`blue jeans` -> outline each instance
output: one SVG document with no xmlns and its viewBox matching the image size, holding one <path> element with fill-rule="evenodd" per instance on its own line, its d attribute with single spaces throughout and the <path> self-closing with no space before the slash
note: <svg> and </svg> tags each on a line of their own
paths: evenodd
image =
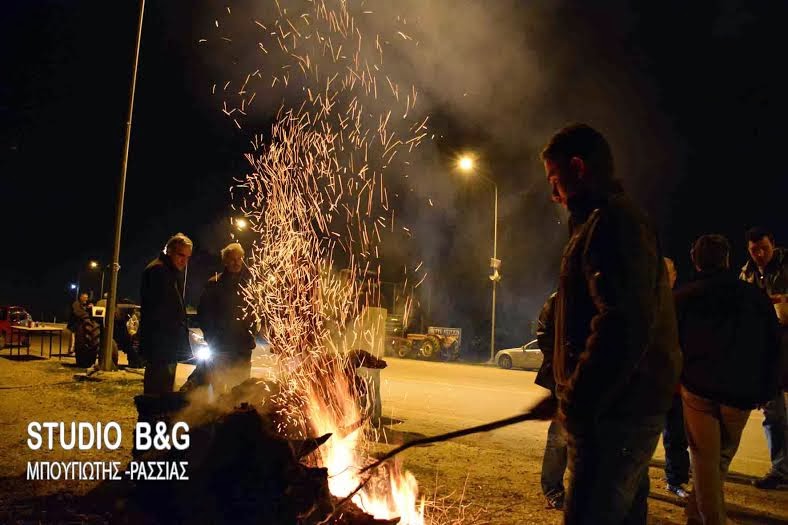
<svg viewBox="0 0 788 525">
<path fill-rule="evenodd" d="M 671 407 L 666 417 L 665 427 L 663 433 L 663 442 L 665 453 L 665 473 L 667 483 L 671 485 L 679 485 L 688 483 L 690 462 L 687 439 L 684 424 L 682 401 L 680 394 L 676 394 Z"/>
<path fill-rule="evenodd" d="M 788 442 L 787 444 L 788 434 L 786 427 L 788 424 L 788 416 L 786 410 L 786 393 L 781 391 L 778 397 L 768 402 L 763 410 L 764 418 L 763 426 L 765 432 L 772 465 L 770 473 L 782 476 L 784 478 L 788 478 L 788 460 L 787 456 Z"/>
<path fill-rule="evenodd" d="M 648 467 L 664 425 L 664 415 L 631 421 L 598 421 L 593 427 L 583 429 L 580 434 L 568 434 L 568 464 L 570 475 L 566 495 L 564 525 L 586 524 L 600 525 L 647 524 L 647 499 L 649 491 Z"/>
<path fill-rule="evenodd" d="M 558 421 L 552 420 L 548 429 L 547 438 L 543 458 L 541 474 L 541 485 L 544 496 L 550 497 L 564 494 L 565 490 L 563 481 L 565 472 L 567 465 L 567 440 L 565 432 Z"/>
</svg>

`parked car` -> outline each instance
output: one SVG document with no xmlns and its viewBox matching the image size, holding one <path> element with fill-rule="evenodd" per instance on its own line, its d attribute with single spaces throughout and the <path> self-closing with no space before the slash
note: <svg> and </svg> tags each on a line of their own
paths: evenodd
<svg viewBox="0 0 788 525">
<path fill-rule="evenodd" d="M 506 369 L 516 368 L 529 369 L 539 369 L 543 361 L 543 355 L 539 348 L 535 339 L 521 346 L 498 351 L 495 355 L 495 361 L 499 367 Z"/>
<path fill-rule="evenodd" d="M 141 307 L 127 300 L 116 305 L 116 317 L 114 333 L 114 337 L 121 350 L 127 352 L 130 367 L 133 355 L 135 362 L 139 362 L 139 367 L 143 366 L 142 359 L 139 353 L 139 330 L 141 314 Z M 204 339 L 202 331 L 199 326 L 195 308 L 188 307 L 186 313 L 191 351 L 183 352 L 178 356 L 178 362 L 194 364 L 197 359 L 207 356 L 208 346 Z"/>
<path fill-rule="evenodd" d="M 187 325 L 189 333 L 189 338 L 191 350 L 191 355 L 178 355 L 178 362 L 190 364 L 195 364 L 199 360 L 210 359 L 212 351 L 206 341 L 201 327 L 200 327 L 196 309 L 188 306 L 186 310 L 187 318 Z M 258 331 L 255 337 L 255 348 L 252 353 L 258 356 L 271 354 L 270 345 Z"/>
<path fill-rule="evenodd" d="M 21 306 L 0 306 L 0 349 L 11 343 L 11 327 L 15 325 L 23 325 L 33 320 L 28 312 Z M 22 340 L 20 344 L 26 344 L 26 340 Z"/>
</svg>

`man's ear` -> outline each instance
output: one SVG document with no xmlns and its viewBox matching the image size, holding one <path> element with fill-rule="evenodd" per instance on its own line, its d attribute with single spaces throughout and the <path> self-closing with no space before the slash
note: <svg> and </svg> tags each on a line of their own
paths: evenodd
<svg viewBox="0 0 788 525">
<path fill-rule="evenodd" d="M 573 171 L 576 175 L 578 180 L 583 180 L 585 176 L 586 169 L 584 160 L 581 158 L 576 156 L 572 156 L 570 160 L 570 165 Z"/>
</svg>

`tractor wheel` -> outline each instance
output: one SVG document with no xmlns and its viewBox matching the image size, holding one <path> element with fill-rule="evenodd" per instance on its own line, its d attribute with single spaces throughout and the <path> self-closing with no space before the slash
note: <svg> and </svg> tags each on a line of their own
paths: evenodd
<svg viewBox="0 0 788 525">
<path fill-rule="evenodd" d="M 77 330 L 76 343 L 85 346 L 97 349 L 100 344 L 101 330 L 100 326 L 97 322 L 90 320 L 86 320 L 81 323 Z"/>
<path fill-rule="evenodd" d="M 395 351 L 397 357 L 402 358 L 406 358 L 410 355 L 411 351 L 411 347 L 406 344 L 402 343 L 397 345 Z"/>
<path fill-rule="evenodd" d="M 507 355 L 501 355 L 498 361 L 499 366 L 504 369 L 511 369 L 513 365 L 511 357 Z"/>
<path fill-rule="evenodd" d="M 438 350 L 438 346 L 433 338 L 429 338 L 424 340 L 419 350 L 419 354 L 423 357 L 429 359 L 433 357 Z"/>
<path fill-rule="evenodd" d="M 85 368 L 89 368 L 95 363 L 98 353 L 101 330 L 99 324 L 91 320 L 85 320 L 78 326 L 75 338 L 75 355 L 77 367 Z"/>
<path fill-rule="evenodd" d="M 75 349 L 76 365 L 81 368 L 90 368 L 95 363 L 97 356 L 97 348 L 93 347 L 93 348 L 82 345 L 75 345 Z"/>
</svg>

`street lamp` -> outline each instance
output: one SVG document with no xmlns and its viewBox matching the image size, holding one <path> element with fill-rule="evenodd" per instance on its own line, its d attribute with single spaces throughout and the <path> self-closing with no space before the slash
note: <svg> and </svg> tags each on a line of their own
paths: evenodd
<svg viewBox="0 0 788 525">
<path fill-rule="evenodd" d="M 234 219 L 234 223 L 235 227 L 238 231 L 244 231 L 248 226 L 248 222 L 246 219 L 241 217 L 242 218 L 238 218 Z"/>
<path fill-rule="evenodd" d="M 474 169 L 476 163 L 475 156 L 468 154 L 463 154 L 457 158 L 457 168 L 462 172 L 468 174 L 474 174 L 493 185 L 494 191 L 494 222 L 493 255 L 490 261 L 490 267 L 493 272 L 489 277 L 492 282 L 492 295 L 490 349 L 490 363 L 494 363 L 495 347 L 495 325 L 496 303 L 496 292 L 497 282 L 502 278 L 499 272 L 501 261 L 497 257 L 497 232 L 498 210 L 498 191 L 497 184 L 485 175 Z"/>
<path fill-rule="evenodd" d="M 104 285 L 105 267 L 101 266 L 98 261 L 93 260 L 89 262 L 90 269 L 95 270 L 101 267 L 101 282 L 100 289 L 99 300 L 103 298 L 104 292 Z"/>
<path fill-rule="evenodd" d="M 465 173 L 470 173 L 473 169 L 475 163 L 473 157 L 467 154 L 461 156 L 458 160 L 458 165 L 459 169 Z"/>
</svg>

